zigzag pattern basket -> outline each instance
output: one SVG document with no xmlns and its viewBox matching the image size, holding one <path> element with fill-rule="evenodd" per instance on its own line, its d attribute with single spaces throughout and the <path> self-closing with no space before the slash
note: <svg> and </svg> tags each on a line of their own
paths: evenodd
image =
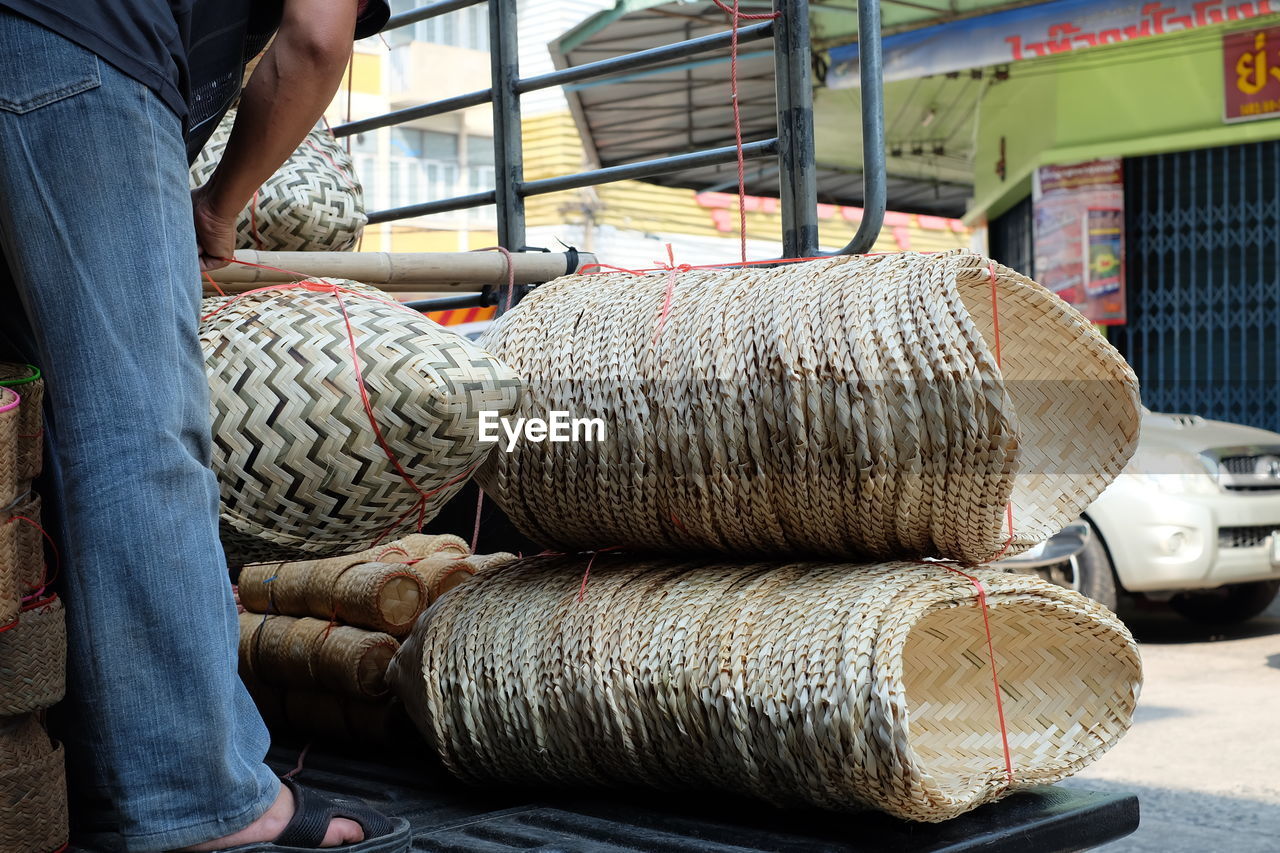
<svg viewBox="0 0 1280 853">
<path fill-rule="evenodd" d="M 1127 364 L 1078 312 L 1033 281 L 969 251 L 848 257 L 775 267 L 568 276 L 539 288 L 489 330 L 481 342 L 529 383 L 517 416 L 546 418 L 553 410 L 605 421 L 605 441 L 519 443 L 511 453 L 496 452 L 477 479 L 526 535 L 560 552 L 617 547 L 649 551 L 890 558 L 933 554 L 975 564 L 1032 547 L 1074 520 L 1123 467 L 1135 448 L 1139 424 L 1137 381 Z M 996 353 L 996 308 L 1002 345 Z M 1012 538 L 1005 513 L 1013 505 Z"/>
<path fill-rule="evenodd" d="M 59 849 L 67 842 L 69 831 L 63 747 L 53 743 L 33 715 L 0 720 L 0 852 L 5 853 L 48 853 Z"/>
<path fill-rule="evenodd" d="M 1006 771 L 982 616 L 973 582 L 938 563 L 887 563 L 869 566 L 791 563 L 751 564 L 645 560 L 612 552 L 595 556 L 584 596 L 578 597 L 588 557 L 538 557 L 480 573 L 429 608 L 391 665 L 390 676 L 409 713 L 455 775 L 474 783 L 642 785 L 699 791 L 712 787 L 748 794 L 781 805 L 807 805 L 842 810 L 873 807 L 912 821 L 942 821 L 1024 787 L 1054 783 L 1090 763 L 1116 742 L 1130 725 L 1142 676 L 1137 646 L 1116 616 L 1089 599 L 1031 576 L 975 568 L 971 574 L 985 586 L 1013 767 L 1012 781 Z"/>
<path fill-rule="evenodd" d="M 345 251 L 355 247 L 367 221 L 362 189 L 349 154 L 328 130 L 312 130 L 284 165 L 266 181 L 237 221 L 237 248 L 271 251 Z M 237 114 L 232 109 L 225 117 L 193 165 L 191 171 L 191 187 L 198 187 L 209 179 L 221 158 Z"/>
<path fill-rule="evenodd" d="M 33 365 L 0 363 L 0 386 L 9 388 L 21 396 L 16 437 L 17 473 L 19 483 L 32 481 L 41 474 L 43 458 L 43 412 L 44 384 L 41 371 Z"/>
<path fill-rule="evenodd" d="M 25 606 L 20 614 L 18 624 L 0 634 L 0 717 L 24 714 L 46 709 L 61 701 L 65 693 L 66 651 L 66 633 L 63 606 L 57 598 L 50 599 Z"/>
<path fill-rule="evenodd" d="M 481 348 L 372 289 L 337 280 L 328 284 L 341 287 L 356 351 L 353 356 L 347 321 L 333 292 L 307 288 L 264 290 L 235 298 L 206 300 L 201 336 L 211 388 L 215 470 L 220 481 L 223 544 L 232 565 L 273 560 L 302 559 L 353 552 L 417 529 L 420 523 L 431 519 L 487 456 L 494 445 L 479 441 L 478 421 L 481 410 L 509 414 L 516 406 L 522 385 L 510 370 Z M 380 441 L 359 392 L 363 383 L 373 416 L 390 456 Z"/>
</svg>

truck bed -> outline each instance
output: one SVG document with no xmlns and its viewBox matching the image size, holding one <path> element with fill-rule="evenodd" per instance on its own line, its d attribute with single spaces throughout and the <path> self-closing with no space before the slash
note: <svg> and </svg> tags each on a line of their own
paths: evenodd
<svg viewBox="0 0 1280 853">
<path fill-rule="evenodd" d="M 1014 795 L 943 824 L 913 824 L 875 813 L 848 814 L 776 809 L 753 801 L 712 793 L 661 794 L 644 791 L 584 792 L 466 787 L 425 755 L 357 757 L 314 746 L 305 755 L 298 781 L 328 792 L 362 798 L 385 813 L 408 818 L 415 831 L 414 851 L 474 851 L 488 853 L 527 850 L 603 853 L 635 851 L 742 853 L 749 851 L 823 851 L 829 853 L 1063 853 L 1085 850 L 1133 832 L 1139 824 L 1136 797 L 1046 786 Z M 300 751 L 296 748 L 276 747 L 268 760 L 281 774 L 295 768 Z"/>
</svg>

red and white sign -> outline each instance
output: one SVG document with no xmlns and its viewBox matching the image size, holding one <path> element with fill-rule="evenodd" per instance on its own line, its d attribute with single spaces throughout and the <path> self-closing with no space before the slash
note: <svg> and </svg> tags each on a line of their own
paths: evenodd
<svg viewBox="0 0 1280 853">
<path fill-rule="evenodd" d="M 1247 121 L 1280 116 L 1280 26 L 1269 28 L 1225 33 L 1223 38 L 1224 94 L 1224 121 L 1229 122 Z"/>
</svg>

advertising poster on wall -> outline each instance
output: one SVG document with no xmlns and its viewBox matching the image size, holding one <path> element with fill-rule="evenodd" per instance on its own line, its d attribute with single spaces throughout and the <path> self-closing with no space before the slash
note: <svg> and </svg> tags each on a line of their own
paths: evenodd
<svg viewBox="0 0 1280 853">
<path fill-rule="evenodd" d="M 1095 324 L 1117 325 L 1125 323 L 1123 179 L 1122 161 L 1117 158 L 1066 165 L 1042 166 L 1036 172 L 1034 187 L 1034 264 L 1038 281 L 1079 310 Z"/>
<path fill-rule="evenodd" d="M 1280 25 L 1263 29 L 1229 32 L 1223 35 L 1224 87 L 1224 121 L 1233 122 L 1272 118 L 1280 114 Z"/>
</svg>

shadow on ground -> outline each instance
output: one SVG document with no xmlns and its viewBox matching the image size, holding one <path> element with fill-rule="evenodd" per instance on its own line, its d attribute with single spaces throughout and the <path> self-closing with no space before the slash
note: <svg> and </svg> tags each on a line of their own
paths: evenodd
<svg viewBox="0 0 1280 853">
<path fill-rule="evenodd" d="M 1133 835 L 1095 849 L 1101 853 L 1275 853 L 1280 847 L 1280 807 L 1249 798 L 1207 794 L 1195 791 L 1172 790 L 1093 779 L 1064 781 L 1065 786 L 1100 791 L 1137 794 L 1140 803 L 1141 824 Z"/>
<path fill-rule="evenodd" d="M 1240 625 L 1225 627 L 1208 627 L 1194 623 L 1176 614 L 1166 605 L 1154 603 L 1145 603 L 1140 606 L 1121 607 L 1120 615 L 1138 640 L 1143 643 L 1176 644 L 1211 642 L 1252 638 L 1280 634 L 1280 598 L 1262 614 Z M 1275 849 L 1280 850 L 1280 841 Z"/>
</svg>

